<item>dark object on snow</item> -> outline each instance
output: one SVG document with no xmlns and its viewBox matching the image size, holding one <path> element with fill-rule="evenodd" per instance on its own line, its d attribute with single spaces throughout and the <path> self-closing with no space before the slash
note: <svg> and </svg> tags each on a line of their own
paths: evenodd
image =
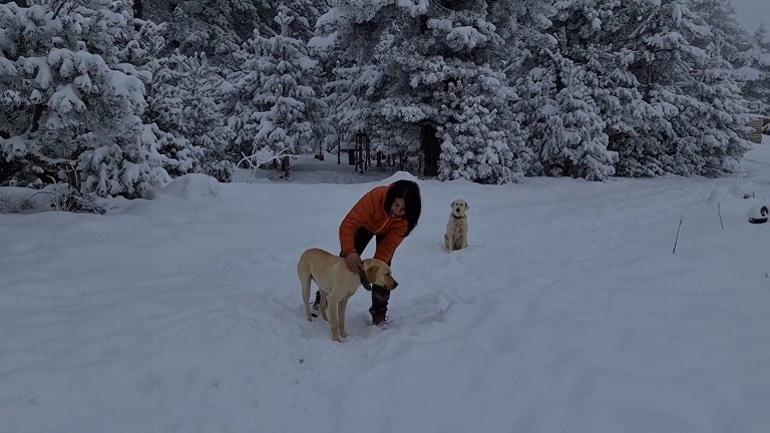
<svg viewBox="0 0 770 433">
<path fill-rule="evenodd" d="M 363 268 L 359 270 L 359 273 L 360 281 L 362 285 L 367 291 L 371 292 L 372 290 L 373 285 L 369 282 L 365 272 L 364 272 Z M 377 286 L 375 287 L 379 287 L 381 286 Z"/>
<path fill-rule="evenodd" d="M 764 205 L 766 206 L 761 206 L 757 216 L 756 214 L 749 217 L 749 222 L 753 224 L 762 224 L 768 222 L 768 215 L 770 212 L 768 209 L 768 206 Z"/>
</svg>

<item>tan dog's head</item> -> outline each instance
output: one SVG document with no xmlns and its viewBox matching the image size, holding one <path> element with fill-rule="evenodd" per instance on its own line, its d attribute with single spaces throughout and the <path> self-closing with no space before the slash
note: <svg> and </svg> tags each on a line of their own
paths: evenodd
<svg viewBox="0 0 770 433">
<path fill-rule="evenodd" d="M 377 259 L 372 259 L 364 262 L 364 269 L 369 283 L 374 286 L 380 286 L 388 290 L 394 290 L 399 284 L 393 279 L 390 268 L 385 262 Z"/>
<path fill-rule="evenodd" d="M 469 206 L 465 200 L 460 199 L 456 199 L 451 203 L 450 207 L 452 215 L 456 218 L 463 218 L 467 216 L 467 211 L 469 208 Z"/>
</svg>

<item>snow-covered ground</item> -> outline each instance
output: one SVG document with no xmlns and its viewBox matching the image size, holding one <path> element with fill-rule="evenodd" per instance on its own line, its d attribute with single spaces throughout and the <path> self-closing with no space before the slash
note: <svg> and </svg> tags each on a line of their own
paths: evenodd
<svg viewBox="0 0 770 433">
<path fill-rule="evenodd" d="M 741 176 L 718 179 L 691 178 L 615 179 L 602 184 L 568 179 L 527 179 L 523 185 L 485 186 L 464 182 L 421 181 L 424 207 L 420 224 L 395 255 L 394 273 L 400 284 L 391 299 L 392 328 L 384 331 L 368 326 L 368 293 L 360 289 L 350 302 L 347 342 L 331 343 L 327 323 L 304 319 L 295 267 L 302 249 L 317 246 L 336 252 L 338 223 L 350 206 L 372 186 L 410 175 L 403 173 L 366 183 L 311 183 L 350 180 L 352 175 L 299 173 L 295 182 L 255 182 L 219 185 L 200 175 L 178 179 L 152 201 L 135 201 L 105 216 L 54 212 L 0 217 L 0 433 L 463 432 L 675 433 L 764 432 L 770 425 L 770 225 L 748 225 L 747 212 L 770 195 L 770 147 L 758 145 L 746 158 Z M 442 237 L 452 199 L 460 197 L 469 201 L 470 247 L 450 255 L 442 250 Z M 679 220 L 683 218 L 676 254 L 672 254 Z"/>
</svg>

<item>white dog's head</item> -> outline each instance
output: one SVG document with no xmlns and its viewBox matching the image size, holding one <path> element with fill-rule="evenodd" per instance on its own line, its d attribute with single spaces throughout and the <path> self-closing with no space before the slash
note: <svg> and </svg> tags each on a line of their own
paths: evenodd
<svg viewBox="0 0 770 433">
<path fill-rule="evenodd" d="M 456 218 L 462 218 L 466 217 L 469 206 L 465 200 L 460 199 L 456 199 L 451 203 L 450 207 L 452 216 Z"/>
</svg>

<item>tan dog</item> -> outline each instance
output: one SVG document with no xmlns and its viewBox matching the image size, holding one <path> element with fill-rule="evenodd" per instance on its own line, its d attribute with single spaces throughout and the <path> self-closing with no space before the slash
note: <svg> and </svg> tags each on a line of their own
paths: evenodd
<svg viewBox="0 0 770 433">
<path fill-rule="evenodd" d="M 467 211 L 469 208 L 467 202 L 461 199 L 457 199 L 452 202 L 450 206 L 451 211 L 444 238 L 446 247 L 449 252 L 459 250 L 468 246 L 468 224 Z"/>
<path fill-rule="evenodd" d="M 345 318 L 347 304 L 349 299 L 361 284 L 361 278 L 358 274 L 350 272 L 347 268 L 343 258 L 317 248 L 305 250 L 300 258 L 297 269 L 301 285 L 303 302 L 307 319 L 312 322 L 312 317 L 309 304 L 311 280 L 316 282 L 320 292 L 320 307 L 323 318 L 329 322 L 332 341 L 342 342 L 341 338 L 346 337 Z M 394 290 L 398 284 L 392 277 L 389 265 L 377 259 L 368 259 L 363 261 L 364 272 L 369 284 L 381 286 L 389 290 Z M 326 313 L 327 305 L 329 315 L 328 320 Z"/>
</svg>

